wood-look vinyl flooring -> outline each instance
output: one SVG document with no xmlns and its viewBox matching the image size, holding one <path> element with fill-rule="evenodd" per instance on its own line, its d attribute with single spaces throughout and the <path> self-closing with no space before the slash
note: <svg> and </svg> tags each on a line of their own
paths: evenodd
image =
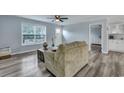
<svg viewBox="0 0 124 93">
<path fill-rule="evenodd" d="M 87 66 L 82 69 L 76 76 L 83 77 L 117 77 L 124 76 L 124 55 L 123 53 L 111 52 L 108 54 L 104 54 L 98 53 L 91 58 L 89 58 L 89 62 Z"/>
<path fill-rule="evenodd" d="M 110 52 L 108 53 L 110 54 L 102 54 L 101 52 L 97 51 L 93 51 L 89 53 L 89 61 L 88 65 L 87 65 L 78 72 L 75 76 L 78 77 L 119 77 L 124 76 L 124 53 Z M 37 55 L 36 51 L 32 52 L 23 54 L 16 55 L 11 57 L 11 58 L 3 60 L 0 60 L 0 76 L 3 77 L 50 77 L 53 75 L 47 71 L 43 63 L 42 62 L 38 63 L 37 56 Z"/>
<path fill-rule="evenodd" d="M 37 54 L 34 50 L 34 52 L 27 53 L 13 56 L 11 58 L 3 60 L 0 60 L 0 76 L 3 77 L 36 77 L 40 76 L 45 77 L 51 76 L 51 74 L 47 71 L 46 70 L 44 65 L 41 61 L 39 64 L 37 58 Z"/>
</svg>

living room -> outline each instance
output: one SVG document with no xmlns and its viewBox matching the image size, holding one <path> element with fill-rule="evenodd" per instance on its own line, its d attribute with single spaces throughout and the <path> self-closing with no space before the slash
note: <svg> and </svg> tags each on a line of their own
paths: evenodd
<svg viewBox="0 0 124 93">
<path fill-rule="evenodd" d="M 80 93 L 84 92 L 89 93 L 100 93 L 98 92 L 107 93 L 105 92 L 114 93 L 124 93 L 123 84 L 124 78 L 124 4 L 124 0 L 1 0 L 0 5 L 0 93 L 26 93 L 52 93 L 50 92 L 59 93 Z"/>
<path fill-rule="evenodd" d="M 0 15 L 0 51 L 1 49 L 0 55 L 1 61 L 0 59 L 1 67 L 0 76 L 21 77 L 27 76 L 34 77 L 41 76 L 45 77 L 50 76 L 77 76 L 81 77 L 88 76 L 97 76 L 101 77 L 108 76 L 123 76 L 123 62 L 122 64 L 123 58 L 123 50 L 124 50 L 123 46 L 124 38 L 123 33 L 124 23 L 123 25 L 124 20 L 124 16 L 117 16 L 113 15 L 113 16 L 108 15 L 104 16 L 100 15 Z M 81 54 L 75 51 L 81 51 L 80 49 L 78 50 L 72 49 L 76 55 L 74 56 L 71 54 L 66 55 L 66 53 L 65 53 L 66 57 L 70 55 L 71 58 L 70 61 L 77 60 L 83 60 L 82 63 L 80 61 L 77 66 L 78 67 L 71 66 L 78 63 L 73 62 L 68 67 L 68 71 L 63 72 L 63 75 L 59 73 L 63 70 L 57 69 L 61 71 L 59 72 L 54 71 L 50 68 L 45 66 L 46 63 L 50 61 L 52 62 L 52 60 L 48 60 L 49 57 L 48 57 L 46 52 L 45 54 L 45 50 L 51 50 L 58 53 L 58 50 L 60 53 L 56 55 L 61 55 L 60 49 L 61 44 L 66 45 L 69 47 L 68 45 L 69 43 L 72 47 L 80 45 L 79 42 L 85 45 L 86 45 L 86 48 L 83 48 L 84 53 L 81 53 L 85 55 L 86 56 L 79 57 Z M 61 63 L 62 59 L 60 61 L 60 59 L 56 62 Z M 64 75 L 67 73 L 72 73 L 69 75 Z M 67 69 L 66 66 L 61 69 Z M 113 60 L 115 61 L 116 60 L 118 62 L 113 62 Z M 106 63 L 103 63 L 105 59 Z M 22 64 L 23 66 L 25 68 L 22 68 Z M 64 65 L 67 62 L 65 61 Z M 69 60 L 69 58 L 66 59 Z"/>
</svg>

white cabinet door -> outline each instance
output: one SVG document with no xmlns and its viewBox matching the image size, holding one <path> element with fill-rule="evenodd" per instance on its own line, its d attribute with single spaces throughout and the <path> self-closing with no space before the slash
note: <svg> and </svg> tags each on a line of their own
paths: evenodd
<svg viewBox="0 0 124 93">
<path fill-rule="evenodd" d="M 116 44 L 116 40 L 109 40 L 109 50 L 114 51 L 112 50 L 116 50 L 117 46 Z"/>
<path fill-rule="evenodd" d="M 124 34 L 124 24 L 120 24 L 119 26 L 120 34 Z"/>
<path fill-rule="evenodd" d="M 122 40 L 118 40 L 117 47 L 117 51 L 122 52 L 124 52 L 124 41 Z"/>
<path fill-rule="evenodd" d="M 117 33 L 117 25 L 113 24 L 111 26 L 110 24 L 110 28 L 109 31 L 110 29 L 110 34 L 114 34 Z"/>
<path fill-rule="evenodd" d="M 120 52 L 124 52 L 124 41 L 122 40 L 109 40 L 109 50 L 112 51 Z"/>
</svg>

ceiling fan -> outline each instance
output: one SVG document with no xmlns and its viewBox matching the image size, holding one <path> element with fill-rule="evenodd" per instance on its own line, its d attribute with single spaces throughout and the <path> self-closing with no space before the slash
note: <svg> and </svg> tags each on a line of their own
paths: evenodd
<svg viewBox="0 0 124 93">
<path fill-rule="evenodd" d="M 67 20 L 69 18 L 65 17 L 62 17 L 58 15 L 56 15 L 52 18 L 48 18 L 53 20 L 51 21 L 54 22 L 60 22 L 58 21 L 63 22 L 65 22 L 62 20 Z"/>
</svg>

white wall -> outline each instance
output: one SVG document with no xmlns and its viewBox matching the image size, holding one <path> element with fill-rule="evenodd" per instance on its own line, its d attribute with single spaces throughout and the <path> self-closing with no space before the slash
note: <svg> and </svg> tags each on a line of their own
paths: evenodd
<svg viewBox="0 0 124 93">
<path fill-rule="evenodd" d="M 65 43 L 76 41 L 86 41 L 87 44 L 89 44 L 89 24 L 98 23 L 104 24 L 103 25 L 102 34 L 101 39 L 102 37 L 102 52 L 104 53 L 108 53 L 108 40 L 107 25 L 107 20 L 106 19 L 104 20 L 96 21 L 81 23 L 69 25 L 63 27 L 63 39 Z"/>
<path fill-rule="evenodd" d="M 56 26 L 52 24 L 36 21 L 32 20 L 19 17 L 13 16 L 8 16 L 0 15 L 0 48 L 8 46 L 11 47 L 13 55 L 15 53 L 24 52 L 22 51 L 27 51 L 40 48 L 42 47 L 42 44 L 37 45 L 23 46 L 21 44 L 21 22 L 26 22 L 34 24 L 45 25 L 46 25 L 47 29 L 47 40 L 50 47 L 51 45 L 51 39 L 55 31 Z M 80 23 L 71 25 L 64 26 L 63 29 L 63 42 L 81 41 L 86 41 L 89 45 L 89 24 L 97 22 L 99 22 L 103 23 L 102 40 L 103 42 L 102 47 L 103 47 L 102 51 L 105 53 L 107 53 L 108 49 L 108 37 L 106 27 L 106 20 L 102 20 L 100 21 Z"/>
<path fill-rule="evenodd" d="M 47 33 L 47 40 L 50 47 L 51 45 L 51 39 L 55 30 L 55 25 L 47 23 L 36 21 L 32 20 L 19 17 L 14 16 L 0 15 L 0 48 L 6 47 L 9 46 L 12 50 L 12 54 L 18 53 L 26 51 L 35 50 L 42 47 L 42 44 L 35 45 L 23 46 L 21 44 L 21 24 L 22 22 L 26 22 L 28 23 L 42 25 L 46 25 Z"/>
<path fill-rule="evenodd" d="M 88 35 L 89 36 L 88 28 L 89 30 L 88 25 L 88 23 L 80 23 L 78 24 L 68 25 L 63 27 L 63 38 L 65 43 L 67 43 L 75 41 L 86 41 L 88 44 L 89 39 Z"/>
</svg>

